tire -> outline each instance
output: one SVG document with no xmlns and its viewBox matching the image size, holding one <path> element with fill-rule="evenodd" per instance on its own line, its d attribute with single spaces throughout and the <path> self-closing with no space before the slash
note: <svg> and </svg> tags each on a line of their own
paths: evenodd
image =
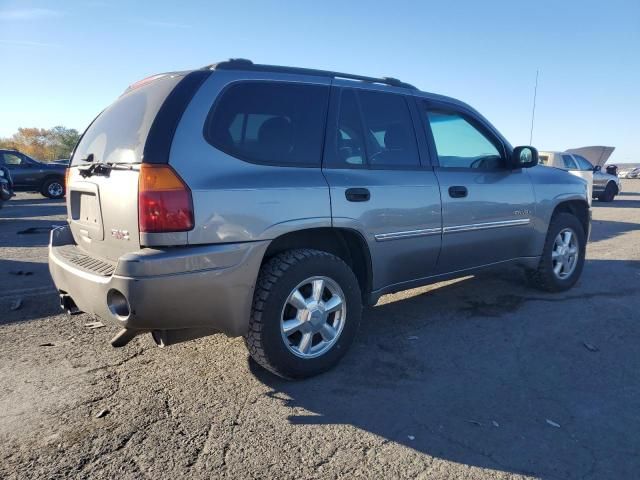
<svg viewBox="0 0 640 480">
<path fill-rule="evenodd" d="M 603 193 L 597 198 L 601 201 L 605 202 L 609 202 L 613 201 L 617 193 L 617 187 L 611 182 L 609 182 L 606 187 Z"/>
<path fill-rule="evenodd" d="M 64 197 L 65 195 L 64 181 L 59 178 L 51 178 L 44 181 L 42 186 L 41 193 L 45 197 L 53 199 L 59 199 Z"/>
<path fill-rule="evenodd" d="M 581 274 L 584 264 L 586 249 L 586 235 L 580 222 L 574 215 L 567 213 L 558 213 L 553 216 L 549 227 L 542 255 L 537 269 L 528 272 L 529 279 L 533 286 L 541 290 L 552 292 L 557 292 L 564 291 L 572 287 L 577 281 Z M 573 269 L 569 272 L 565 270 L 566 277 L 562 278 L 562 274 L 565 268 L 562 265 L 560 275 L 554 271 L 554 262 L 553 253 L 556 248 L 556 242 L 560 233 L 567 231 L 571 231 L 575 238 L 576 244 L 576 252 L 577 256 Z"/>
<path fill-rule="evenodd" d="M 358 329 L 362 312 L 362 299 L 358 282 L 354 274 L 344 261 L 330 253 L 309 249 L 297 249 L 281 253 L 268 260 L 261 268 L 256 286 L 247 336 L 245 342 L 251 356 L 262 367 L 283 378 L 294 379 L 310 377 L 329 370 L 341 359 L 353 342 Z M 337 303 L 334 297 L 342 299 L 345 309 L 326 314 L 313 310 L 330 303 Z M 308 309 L 294 307 L 290 300 L 296 291 L 301 295 L 295 298 L 307 302 L 315 302 L 314 298 L 321 297 L 323 301 L 313 305 Z M 325 340 L 330 336 L 313 330 L 327 323 L 336 334 L 333 340 Z M 300 328 L 287 335 L 283 332 L 285 322 L 299 322 Z M 319 296 L 308 288 L 319 286 L 319 280 L 323 281 Z M 304 335 L 310 336 L 311 340 L 304 341 Z M 304 322 L 297 319 L 304 316 Z"/>
</svg>

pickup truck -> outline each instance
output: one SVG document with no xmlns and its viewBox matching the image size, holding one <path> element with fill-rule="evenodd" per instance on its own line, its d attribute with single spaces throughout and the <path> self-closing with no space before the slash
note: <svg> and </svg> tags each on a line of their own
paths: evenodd
<svg viewBox="0 0 640 480">
<path fill-rule="evenodd" d="M 13 181 L 13 186 L 15 191 L 21 191 L 38 192 L 46 197 L 54 199 L 64 198 L 65 192 L 65 182 L 64 182 L 67 165 L 53 163 L 47 163 L 36 160 L 23 153 L 16 150 L 0 150 L 0 165 L 5 167 L 10 171 Z"/>
</svg>

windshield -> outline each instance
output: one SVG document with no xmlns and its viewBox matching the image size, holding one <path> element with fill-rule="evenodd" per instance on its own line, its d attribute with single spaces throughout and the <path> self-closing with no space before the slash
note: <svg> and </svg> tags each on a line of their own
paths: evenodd
<svg viewBox="0 0 640 480">
<path fill-rule="evenodd" d="M 93 163 L 134 163 L 141 162 L 146 139 L 152 124 L 161 106 L 168 95 L 182 78 L 182 75 L 172 74 L 160 76 L 156 79 L 124 94 L 102 112 L 87 129 L 79 143 L 72 159 L 71 165 L 79 165 L 85 163 L 89 155 L 93 155 Z"/>
</svg>

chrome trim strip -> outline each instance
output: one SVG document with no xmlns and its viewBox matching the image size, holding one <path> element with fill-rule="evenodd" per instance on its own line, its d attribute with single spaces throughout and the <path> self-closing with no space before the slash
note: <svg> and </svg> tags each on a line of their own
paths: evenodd
<svg viewBox="0 0 640 480">
<path fill-rule="evenodd" d="M 428 229 L 424 229 L 405 231 L 394 232 L 379 234 L 375 234 L 375 241 L 384 241 L 400 239 L 407 238 L 412 238 L 424 236 L 438 235 L 442 233 L 442 228 L 430 228 Z"/>
<path fill-rule="evenodd" d="M 443 233 L 454 233 L 498 228 L 507 227 L 528 225 L 530 223 L 530 219 L 526 218 L 527 219 L 520 219 L 501 221 L 490 222 L 474 224 L 452 226 L 443 228 Z"/>
</svg>

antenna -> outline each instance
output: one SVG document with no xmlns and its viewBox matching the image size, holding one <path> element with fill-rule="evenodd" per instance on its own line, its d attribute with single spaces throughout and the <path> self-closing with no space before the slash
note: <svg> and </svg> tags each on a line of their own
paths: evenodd
<svg viewBox="0 0 640 480">
<path fill-rule="evenodd" d="M 534 89 L 533 104 L 531 121 L 530 138 L 529 145 L 532 145 L 533 132 L 535 115 L 536 99 L 537 93 L 538 79 L 539 71 L 537 68 L 536 73 L 535 85 Z"/>
</svg>

